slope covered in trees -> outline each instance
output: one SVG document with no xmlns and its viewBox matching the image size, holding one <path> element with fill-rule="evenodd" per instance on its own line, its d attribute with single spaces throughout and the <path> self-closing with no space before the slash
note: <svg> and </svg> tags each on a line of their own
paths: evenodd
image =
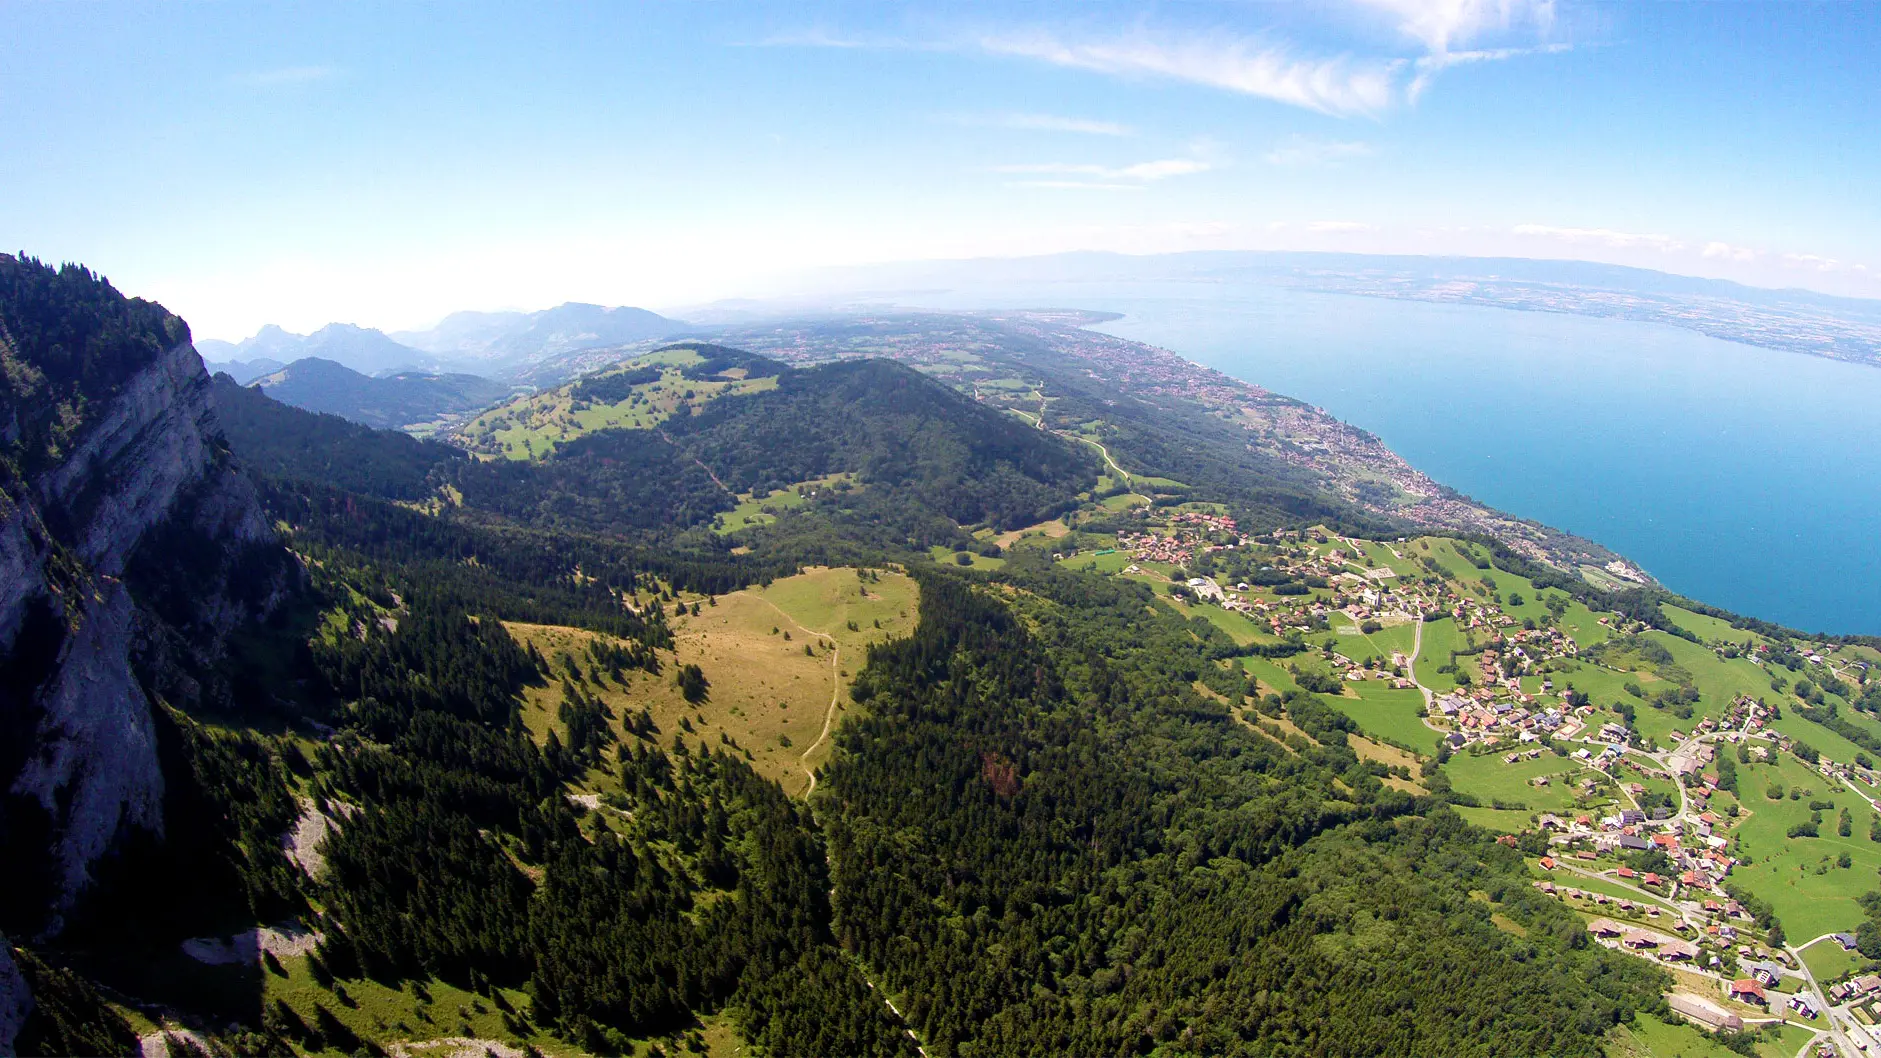
<svg viewBox="0 0 1881 1058">
<path fill-rule="evenodd" d="M 238 385 L 229 375 L 216 375 L 214 392 L 219 422 L 230 443 L 250 469 L 262 476 L 328 484 L 352 491 L 390 499 L 417 501 L 426 498 L 435 488 L 429 477 L 433 468 L 446 461 L 464 459 L 462 451 L 438 442 L 419 440 L 401 432 L 370 428 L 337 415 L 304 410 L 283 403 L 260 389 Z"/>
<path fill-rule="evenodd" d="M 468 505 L 532 524 L 597 532 L 618 532 L 697 525 L 737 505 L 739 492 L 764 494 L 798 482 L 848 472 L 890 504 L 935 512 L 955 522 L 1015 526 L 1040 521 L 1076 503 L 1076 494 L 1095 483 L 1096 459 L 1067 442 L 982 407 L 904 366 L 868 360 L 781 372 L 776 389 L 715 399 L 691 415 L 676 416 L 655 429 L 609 429 L 581 435 L 541 462 L 496 460 L 458 465 L 449 477 Z M 707 364 L 750 365 L 722 349 Z"/>
<path fill-rule="evenodd" d="M 305 357 L 252 381 L 278 400 L 306 410 L 334 414 L 365 425 L 389 429 L 430 422 L 439 418 L 478 410 L 508 395 L 509 385 L 475 375 L 405 370 L 386 375 L 367 375 L 327 358 Z"/>
<path fill-rule="evenodd" d="M 1214 667 L 1185 622 L 1147 607 L 1144 590 L 1017 563 L 1000 579 L 1019 591 L 1009 607 L 991 593 L 938 577 L 924 581 L 922 625 L 911 639 L 871 651 L 869 716 L 844 727 L 829 778 L 839 934 L 902 995 L 909 1018 L 935 1049 L 977 1054 L 1173 1052 L 1275 1054 L 1597 1054 L 1606 1029 L 1660 1003 L 1654 971 L 1588 945 L 1579 919 L 1532 895 L 1519 855 L 1474 832 L 1448 811 L 1378 784 L 1334 731 L 1302 754 L 1252 731 L 1194 682 Z M 1524 924 L 1520 939 L 1491 923 L 1492 911 Z"/>
</svg>

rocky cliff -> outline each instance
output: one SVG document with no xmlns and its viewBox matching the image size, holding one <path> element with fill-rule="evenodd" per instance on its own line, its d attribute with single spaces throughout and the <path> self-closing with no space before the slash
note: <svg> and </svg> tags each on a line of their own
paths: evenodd
<svg viewBox="0 0 1881 1058">
<path fill-rule="evenodd" d="M 71 266 L 55 271 L 33 261 L 0 256 L 0 601 L 0 835 L 0 860 L 45 863 L 35 885 L 10 882 L 11 898 L 44 903 L 38 920 L 14 908 L 7 924 L 52 933 L 92 877 L 93 866 L 134 828 L 161 834 L 164 779 L 158 758 L 153 697 L 186 696 L 201 688 L 194 674 L 214 665 L 229 631 L 275 604 L 293 573 L 259 508 L 254 491 L 220 441 L 208 377 L 181 321 L 151 303 L 122 298 L 100 278 Z M 187 580 L 188 592 L 166 589 Z"/>
<path fill-rule="evenodd" d="M 0 935 L 0 1057 L 15 1054 L 15 1042 L 33 1006 L 33 1000 L 23 976 L 14 959 L 11 946 L 4 935 Z"/>
</svg>

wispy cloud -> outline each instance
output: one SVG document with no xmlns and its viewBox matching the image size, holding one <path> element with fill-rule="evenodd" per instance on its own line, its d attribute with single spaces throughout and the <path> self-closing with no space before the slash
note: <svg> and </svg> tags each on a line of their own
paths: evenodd
<svg viewBox="0 0 1881 1058">
<path fill-rule="evenodd" d="M 988 52 L 1038 60 L 1056 65 L 1121 76 L 1168 78 L 1270 99 L 1335 116 L 1378 115 L 1389 109 L 1395 98 L 1394 82 L 1405 65 L 1401 59 L 1303 58 L 1283 44 L 1223 35 L 1158 34 L 1142 31 L 1111 39 L 1070 39 L 1042 29 L 1029 32 L 982 36 L 978 44 Z"/>
<path fill-rule="evenodd" d="M 1711 241 L 1706 244 L 1702 251 L 1702 257 L 1709 259 L 1731 261 L 1743 263 L 1755 260 L 1758 255 L 1757 251 L 1751 248 L 1732 245 L 1721 241 Z"/>
<path fill-rule="evenodd" d="M 1017 188 L 1024 188 L 1054 190 L 1082 190 L 1116 192 L 1137 192 L 1145 190 L 1146 185 L 1091 181 L 1061 180 L 1032 180 L 1030 181 L 1010 181 L 1006 186 Z"/>
<path fill-rule="evenodd" d="M 1306 223 L 1305 227 L 1309 232 L 1329 234 L 1352 234 L 1374 232 L 1379 230 L 1376 225 L 1360 222 L 1323 220 Z"/>
<path fill-rule="evenodd" d="M 1125 125 L 1113 122 L 1035 113 L 1003 113 L 999 114 L 953 115 L 945 119 L 955 124 L 1017 130 L 1059 132 L 1116 137 L 1135 136 L 1135 130 Z"/>
<path fill-rule="evenodd" d="M 1335 141 L 1294 134 L 1263 156 L 1269 164 L 1285 166 L 1303 166 L 1332 164 L 1371 156 L 1375 152 L 1370 144 L 1359 141 Z"/>
<path fill-rule="evenodd" d="M 1111 180 L 1155 181 L 1175 176 L 1196 174 L 1210 170 L 1212 166 L 1207 162 L 1195 159 L 1165 159 L 1117 167 L 1088 164 L 1064 163 L 1030 163 L 994 166 L 991 171 L 1009 174 L 1042 174 L 1075 175 Z"/>
<path fill-rule="evenodd" d="M 1424 46 L 1430 55 L 1444 55 L 1471 44 L 1487 35 L 1523 31 L 1545 34 L 1554 27 L 1556 14 L 1554 0 L 1360 0 L 1361 5 L 1379 10 L 1394 18 L 1400 32 Z"/>
<path fill-rule="evenodd" d="M 818 29 L 779 35 L 757 41 L 756 45 L 987 52 L 1120 77 L 1180 81 L 1263 98 L 1337 117 L 1380 117 L 1399 106 L 1415 102 L 1442 71 L 1454 66 L 1571 50 L 1572 44 L 1548 41 L 1555 21 L 1553 0 L 1349 0 L 1363 10 L 1381 13 L 1406 40 L 1411 54 L 1317 54 L 1283 38 L 1212 28 L 1159 28 L 1146 23 L 1115 32 L 1068 31 L 1047 26 L 1015 27 L 922 40 L 844 36 Z M 1109 134 L 1108 123 L 1066 119 L 1067 125 L 1041 124 L 1035 127 Z"/>
<path fill-rule="evenodd" d="M 1559 227 L 1534 224 L 1521 224 L 1512 229 L 1515 235 L 1546 238 L 1571 244 L 1602 246 L 1617 249 L 1645 248 L 1666 252 L 1673 252 L 1685 249 L 1687 244 L 1668 235 L 1645 233 L 1634 233 L 1602 228 Z"/>
<path fill-rule="evenodd" d="M 1842 270 L 1845 266 L 1839 259 L 1809 253 L 1783 253 L 1779 261 L 1786 267 L 1812 270 L 1822 272 L 1833 272 Z"/>
<path fill-rule="evenodd" d="M 235 75 L 231 78 L 235 83 L 251 87 L 277 87 L 306 84 L 337 79 L 343 75 L 343 71 L 337 67 L 326 65 L 305 65 L 250 72 Z"/>
</svg>

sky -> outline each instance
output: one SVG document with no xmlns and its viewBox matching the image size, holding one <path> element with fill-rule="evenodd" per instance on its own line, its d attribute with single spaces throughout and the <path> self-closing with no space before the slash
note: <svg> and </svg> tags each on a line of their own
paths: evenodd
<svg viewBox="0 0 1881 1058">
<path fill-rule="evenodd" d="M 332 320 L 391 329 L 425 327 L 454 309 L 541 308 L 569 300 L 663 308 L 775 292 L 819 266 L 1063 252 L 1273 249 L 1577 258 L 1862 297 L 1881 297 L 1881 63 L 1881 7 L 1864 3 L 1579 4 L 1570 0 L 1323 0 L 1315 3 L 999 4 L 80 4 L 0 2 L 0 244 L 51 261 L 79 261 L 184 315 L 198 336 L 238 340 L 269 322 L 306 332 Z"/>
</svg>

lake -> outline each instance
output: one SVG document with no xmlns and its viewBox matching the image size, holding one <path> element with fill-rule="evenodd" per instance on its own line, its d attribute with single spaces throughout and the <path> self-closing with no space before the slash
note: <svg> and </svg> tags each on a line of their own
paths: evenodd
<svg viewBox="0 0 1881 1058">
<path fill-rule="evenodd" d="M 1237 377 L 1306 401 L 1375 434 L 1430 476 L 1497 508 L 1591 538 L 1632 558 L 1673 590 L 1728 609 L 1812 631 L 1881 633 L 1881 369 L 1729 343 L 1668 326 L 1567 315 L 1302 292 L 1262 285 L 1157 284 L 1055 284 L 988 297 L 963 291 L 927 299 L 937 307 L 1042 305 L 1108 310 L 1125 316 L 1095 329 L 1163 347 Z"/>
</svg>

